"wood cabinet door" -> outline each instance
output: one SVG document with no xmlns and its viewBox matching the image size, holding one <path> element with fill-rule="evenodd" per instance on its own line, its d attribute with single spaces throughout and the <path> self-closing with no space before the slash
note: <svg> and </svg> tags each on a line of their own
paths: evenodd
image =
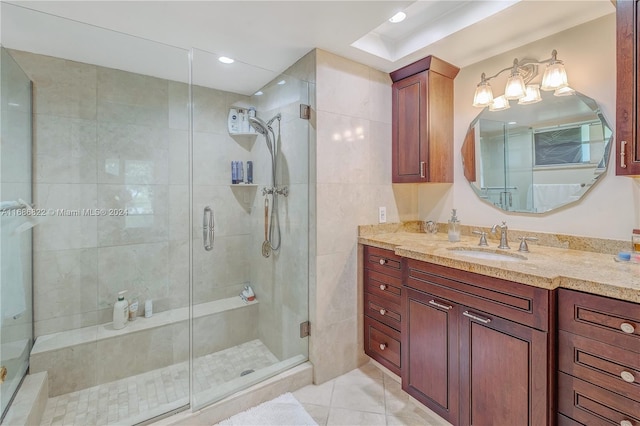
<svg viewBox="0 0 640 426">
<path fill-rule="evenodd" d="M 477 311 L 461 307 L 462 312 L 460 318 L 460 425 L 519 425 L 540 426 L 549 424 L 551 419 L 548 398 L 549 389 L 547 374 L 549 374 L 547 333 Z"/>
<path fill-rule="evenodd" d="M 428 128 L 427 124 L 428 106 L 427 98 L 428 94 L 428 70 L 393 83 L 392 89 L 392 183 L 416 183 L 428 181 Z"/>
<path fill-rule="evenodd" d="M 638 81 L 640 74 L 638 62 L 640 57 L 640 9 L 638 5 L 638 0 L 617 0 L 617 69 L 616 120 L 616 175 L 640 175 L 640 144 L 637 137 L 640 132 L 640 120 L 638 120 L 638 105 L 640 97 L 640 85 Z"/>
<path fill-rule="evenodd" d="M 458 424 L 459 406 L 458 367 L 458 326 L 459 307 L 449 301 L 418 291 L 407 289 L 403 297 L 406 318 L 403 322 L 402 340 L 403 350 L 402 388 L 409 394 L 454 425 Z"/>
</svg>

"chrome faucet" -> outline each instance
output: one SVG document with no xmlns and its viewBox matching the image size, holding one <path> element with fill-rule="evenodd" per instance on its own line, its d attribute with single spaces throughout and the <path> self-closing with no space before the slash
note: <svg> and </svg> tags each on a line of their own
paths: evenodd
<svg viewBox="0 0 640 426">
<path fill-rule="evenodd" d="M 496 229 L 499 228 L 500 230 L 500 243 L 498 247 L 500 249 L 510 249 L 509 245 L 508 244 L 508 239 L 507 234 L 508 228 L 505 221 L 504 222 L 503 220 L 502 225 L 494 225 L 491 229 L 491 233 L 494 234 L 496 233 Z"/>
</svg>

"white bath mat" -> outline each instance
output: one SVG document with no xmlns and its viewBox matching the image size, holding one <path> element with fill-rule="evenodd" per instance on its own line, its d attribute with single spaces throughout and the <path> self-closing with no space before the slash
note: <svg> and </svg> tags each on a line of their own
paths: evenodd
<svg viewBox="0 0 640 426">
<path fill-rule="evenodd" d="M 266 402 L 235 415 L 219 423 L 220 426 L 319 426 L 291 393 L 286 393 L 274 399 Z"/>
</svg>

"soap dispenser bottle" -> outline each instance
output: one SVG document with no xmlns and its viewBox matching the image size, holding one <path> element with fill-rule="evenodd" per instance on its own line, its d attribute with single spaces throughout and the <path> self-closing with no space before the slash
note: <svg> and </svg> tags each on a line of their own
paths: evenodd
<svg viewBox="0 0 640 426">
<path fill-rule="evenodd" d="M 117 301 L 114 305 L 113 316 L 113 325 L 114 329 L 118 330 L 124 328 L 128 320 L 129 312 L 128 302 L 124 299 L 124 295 L 127 291 L 127 290 L 118 292 L 118 297 Z"/>
<path fill-rule="evenodd" d="M 457 217 L 456 209 L 452 209 L 452 213 L 451 218 L 448 222 L 448 240 L 451 242 L 456 242 L 460 241 L 460 223 Z"/>
</svg>

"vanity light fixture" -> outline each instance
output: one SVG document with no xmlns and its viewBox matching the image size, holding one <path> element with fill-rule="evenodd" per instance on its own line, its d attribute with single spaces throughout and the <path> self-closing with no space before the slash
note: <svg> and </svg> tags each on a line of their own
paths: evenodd
<svg viewBox="0 0 640 426">
<path fill-rule="evenodd" d="M 518 100 L 518 104 L 524 105 L 536 103 L 541 101 L 540 89 L 538 84 L 531 85 L 526 85 L 526 95 Z"/>
<path fill-rule="evenodd" d="M 507 100 L 518 100 L 526 95 L 526 89 L 524 79 L 522 75 L 519 70 L 517 58 L 516 60 L 515 58 L 512 70 L 507 82 L 504 95 Z"/>
<path fill-rule="evenodd" d="M 567 77 L 563 62 L 557 59 L 557 52 L 554 48 L 551 54 L 551 58 L 540 61 L 525 59 L 521 61 L 514 59 L 512 66 L 503 69 L 488 78 L 485 73 L 481 73 L 481 79 L 476 88 L 473 101 L 473 106 L 483 108 L 489 106 L 491 111 L 497 111 L 509 108 L 509 100 L 518 100 L 518 104 L 531 104 L 541 101 L 540 90 L 554 90 L 554 96 L 566 96 L 574 93 L 574 91 L 568 92 L 560 90 L 568 86 Z M 502 99 L 495 101 L 489 81 L 507 71 L 511 71 L 505 87 L 505 92 L 503 96 L 505 104 Z M 538 74 L 538 65 L 547 64 L 542 79 L 541 85 L 535 84 L 529 84 Z"/>
<path fill-rule="evenodd" d="M 478 83 L 474 97 L 473 106 L 476 107 L 485 107 L 491 104 L 493 100 L 493 95 L 491 87 L 487 81 L 485 73 L 482 73 L 481 77 L 481 81 L 482 82 Z"/>
<path fill-rule="evenodd" d="M 494 98 L 492 102 L 489 106 L 489 110 L 492 111 L 502 111 L 507 109 L 511 107 L 510 106 L 509 102 L 505 96 L 506 95 L 501 95 L 501 96 Z"/>
<path fill-rule="evenodd" d="M 543 75 L 541 89 L 546 91 L 550 91 L 562 88 L 568 86 L 566 70 L 565 70 L 563 62 L 557 59 L 557 52 L 554 48 L 552 52 L 552 56 L 550 60 L 543 62 L 550 62 Z"/>
</svg>

